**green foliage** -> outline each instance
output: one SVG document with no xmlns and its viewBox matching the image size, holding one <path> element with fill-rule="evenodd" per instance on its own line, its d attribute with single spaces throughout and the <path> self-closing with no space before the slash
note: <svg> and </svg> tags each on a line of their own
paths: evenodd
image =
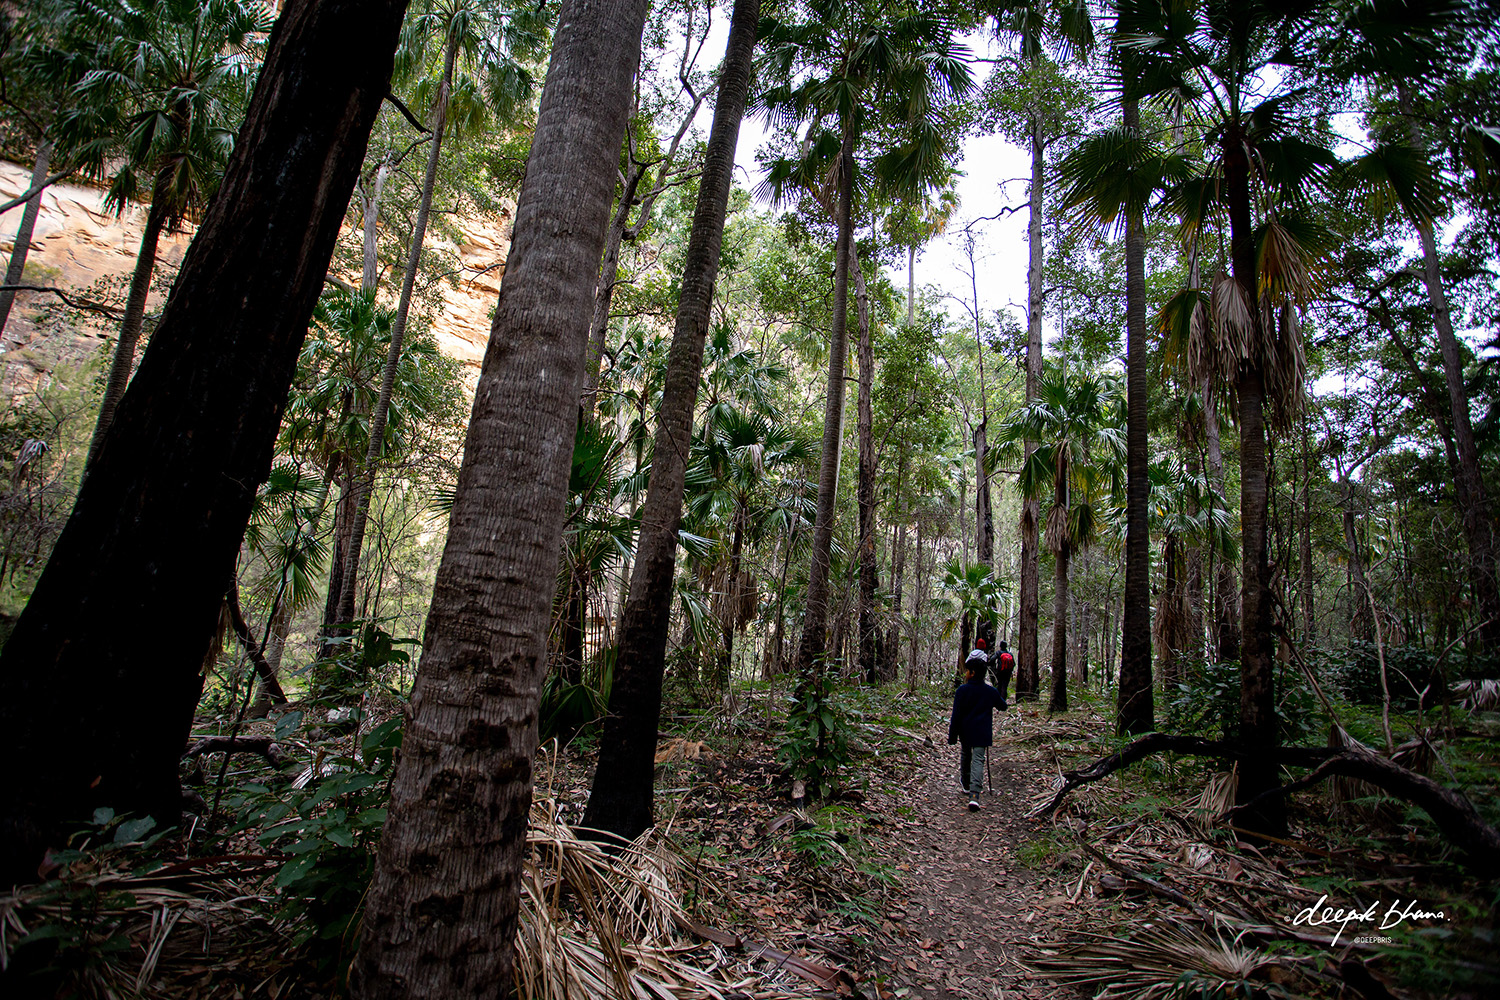
<svg viewBox="0 0 1500 1000">
<path fill-rule="evenodd" d="M 231 833 L 251 833 L 263 848 L 290 855 L 273 880 L 285 899 L 279 915 L 297 923 L 296 943 L 306 946 L 324 972 L 341 976 L 353 952 L 364 899 L 373 869 L 375 852 L 385 820 L 396 751 L 401 745 L 403 718 L 398 716 L 374 727 L 359 740 L 357 753 L 344 740 L 318 745 L 307 773 L 289 788 L 247 783 L 226 799 L 238 816 Z"/>
<path fill-rule="evenodd" d="M 789 837 L 807 881 L 821 891 L 839 897 L 832 908 L 852 918 L 876 927 L 882 919 L 882 897 L 899 883 L 896 871 L 871 850 L 863 832 L 861 815 L 848 807 L 829 805 L 814 811 L 808 823 L 799 823 Z"/>
<path fill-rule="evenodd" d="M 848 760 L 847 723 L 840 706 L 834 698 L 833 683 L 826 670 L 818 670 L 814 676 L 800 678 L 796 689 L 788 700 L 788 711 L 783 739 L 777 755 L 792 779 L 805 782 L 809 797 L 829 799 L 836 791 L 839 770 Z"/>
</svg>

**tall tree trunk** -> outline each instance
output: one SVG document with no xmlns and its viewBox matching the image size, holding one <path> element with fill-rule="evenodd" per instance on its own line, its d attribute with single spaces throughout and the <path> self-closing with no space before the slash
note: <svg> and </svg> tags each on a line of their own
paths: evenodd
<svg viewBox="0 0 1500 1000">
<path fill-rule="evenodd" d="M 858 471 L 857 497 L 859 530 L 858 550 L 859 556 L 858 640 L 859 672 L 867 684 L 878 684 L 880 677 L 875 599 L 878 588 L 878 573 L 876 557 L 876 510 L 875 491 L 876 463 L 873 436 L 873 416 L 872 401 L 874 368 L 870 300 L 857 254 L 850 257 L 856 289 L 858 385 L 857 406 Z"/>
<path fill-rule="evenodd" d="M 201 670 L 259 483 L 269 474 L 275 439 L 301 346 L 388 79 L 405 2 L 292 0 L 279 18 L 224 180 L 187 255 L 156 333 L 29 603 L 0 656 L 0 752 L 29 764 L 14 776 L 0 807 L 0 861 L 5 877 L 30 878 L 58 823 L 88 815 L 99 804 L 175 822 L 181 804 L 177 768 L 201 687 Z M 125 635 L 151 635 L 150 645 L 119 641 Z"/>
<path fill-rule="evenodd" d="M 629 214 L 636 202 L 636 194 L 646 167 L 628 156 L 627 173 L 620 198 L 608 228 L 595 298 L 586 357 L 585 385 L 581 398 L 584 417 L 591 416 L 596 408 L 598 387 L 608 331 L 608 324 L 613 295 L 617 283 L 620 250 L 628 228 Z"/>
<path fill-rule="evenodd" d="M 1350 602 L 1349 639 L 1368 641 L 1372 638 L 1374 625 L 1371 615 L 1368 588 L 1356 525 L 1354 484 L 1346 478 L 1343 484 L 1345 489 L 1345 501 L 1341 514 L 1341 519 L 1348 555 L 1349 598 Z"/>
<path fill-rule="evenodd" d="M 915 556 L 915 568 L 911 620 L 911 626 L 909 630 L 908 673 L 908 690 L 915 693 L 920 650 L 920 622 L 921 610 L 925 604 L 925 590 L 926 576 L 923 570 L 922 545 L 922 534 L 923 520 L 918 516 L 916 523 Z"/>
<path fill-rule="evenodd" d="M 1304 412 L 1301 448 L 1303 488 L 1303 501 L 1300 557 L 1301 599 L 1303 618 L 1303 642 L 1311 646 L 1316 640 L 1314 581 L 1312 550 L 1311 484 L 1311 467 L 1307 418 Z"/>
<path fill-rule="evenodd" d="M 1019 627 L 1015 692 L 1017 699 L 1036 699 L 1039 689 L 1039 544 L 1040 512 L 1039 501 L 1025 498 L 1022 503 L 1019 527 L 1022 538 L 1019 607 Z M 1029 403 L 1036 398 L 1041 377 L 1043 356 L 1041 337 L 1044 305 L 1043 244 L 1042 236 L 1045 150 L 1039 117 L 1031 122 L 1031 144 L 1032 164 L 1029 211 L 1028 328 L 1026 363 L 1026 398 Z M 1026 441 L 1024 459 L 1029 460 L 1036 447 L 1036 442 Z"/>
<path fill-rule="evenodd" d="M 1268 550 L 1268 474 L 1266 444 L 1264 375 L 1257 358 L 1241 362 L 1237 384 L 1241 461 L 1241 512 L 1242 552 L 1241 611 L 1243 624 L 1240 665 L 1241 688 L 1239 738 L 1252 747 L 1275 747 L 1279 742 L 1274 691 L 1274 664 L 1271 640 L 1272 611 Z M 1231 253 L 1235 278 L 1248 306 L 1252 343 L 1259 344 L 1262 338 L 1254 241 L 1250 214 L 1249 165 L 1244 138 L 1231 128 L 1223 140 L 1225 183 L 1231 223 Z M 1269 755 L 1240 762 L 1236 802 L 1243 805 L 1280 784 L 1278 770 Z M 1285 815 L 1282 797 L 1272 796 L 1242 814 L 1246 829 L 1278 836 L 1285 831 Z"/>
<path fill-rule="evenodd" d="M 799 685 L 814 678 L 822 670 L 826 647 L 825 631 L 828 613 L 828 589 L 842 433 L 844 397 L 844 374 L 847 350 L 848 283 L 852 257 L 852 212 L 854 153 L 853 119 L 844 121 L 840 155 L 840 180 L 837 207 L 837 235 L 827 391 L 819 472 L 817 508 L 802 631 L 796 662 Z"/>
<path fill-rule="evenodd" d="M 377 467 L 384 448 L 384 435 L 395 381 L 400 364 L 405 333 L 434 192 L 446 122 L 458 45 L 456 34 L 450 29 L 445 47 L 443 74 L 432 112 L 431 141 L 417 216 L 413 231 L 397 310 L 392 322 L 389 348 L 379 393 L 370 416 L 367 453 L 355 482 L 351 528 L 344 560 L 340 598 L 336 620 L 339 628 L 345 628 L 354 618 L 359 569 Z"/>
<path fill-rule="evenodd" d="M 4 282 L 7 287 L 21 283 L 44 191 L 39 190 L 26 203 L 17 231 Z M 46 181 L 52 150 L 51 141 L 43 137 L 38 144 L 30 186 L 34 188 Z M 4 333 L 13 304 L 16 291 L 0 291 L 0 336 Z"/>
<path fill-rule="evenodd" d="M 987 420 L 982 420 L 973 435 L 976 467 L 976 536 L 978 559 L 992 574 L 994 570 L 994 527 L 987 453 Z M 987 650 L 995 651 L 995 633 L 992 607 L 976 621 L 976 635 L 985 640 Z M 981 378 L 981 392 L 984 383 Z"/>
<path fill-rule="evenodd" d="M 1215 602 L 1215 642 L 1217 662 L 1230 662 L 1240 659 L 1240 604 L 1234 566 L 1226 559 L 1219 557 L 1215 562 L 1214 570 Z M 1205 377 L 1203 384 L 1205 433 L 1210 480 L 1216 495 L 1221 497 L 1225 495 L 1223 460 L 1216 402 L 1211 381 Z"/>
<path fill-rule="evenodd" d="M 1478 632 L 1491 647 L 1500 642 L 1500 583 L 1497 579 L 1492 520 L 1469 410 L 1469 394 L 1465 384 L 1460 348 L 1452 327 L 1451 310 L 1443 284 L 1432 222 L 1428 220 L 1416 224 L 1423 255 L 1423 277 L 1427 290 L 1449 398 L 1454 436 L 1460 462 L 1456 493 L 1463 515 L 1464 530 L 1470 551 L 1472 584 L 1484 624 Z M 1415 122 L 1411 96 L 1405 83 L 1396 84 L 1402 112 L 1407 116 L 1409 137 L 1415 146 L 1423 144 Z"/>
<path fill-rule="evenodd" d="M 1068 710 L 1067 685 L 1067 665 L 1069 574 L 1070 551 L 1065 541 L 1056 554 L 1055 564 L 1055 589 L 1053 635 L 1053 645 L 1051 657 L 1051 692 L 1048 712 L 1062 712 Z"/>
<path fill-rule="evenodd" d="M 633 839 L 653 823 L 653 774 L 675 559 L 683 499 L 685 470 L 731 182 L 735 149 L 746 102 L 760 6 L 759 0 L 735 0 L 713 124 L 691 230 L 678 309 L 655 436 L 655 448 L 628 598 L 621 624 L 615 680 L 601 734 L 599 760 L 583 825 Z"/>
<path fill-rule="evenodd" d="M 885 682 L 895 681 L 899 671 L 901 634 L 904 613 L 903 604 L 904 576 L 907 542 L 907 533 L 909 514 L 903 506 L 900 489 L 906 473 L 906 453 L 904 447 L 898 452 L 897 485 L 897 495 L 892 504 L 893 517 L 897 519 L 895 539 L 893 546 L 892 585 L 892 618 L 885 640 L 885 658 L 881 678 Z"/>
<path fill-rule="evenodd" d="M 158 183 L 146 220 L 123 316 L 101 406 L 85 463 L 85 475 L 93 469 L 114 416 L 130 380 L 134 364 L 136 349 L 143 326 L 146 305 L 160 237 L 165 225 L 166 215 L 163 185 Z"/>
<path fill-rule="evenodd" d="M 437 572 L 411 708 L 351 980 L 352 994 L 362 1000 L 452 998 L 483 990 L 506 996 L 513 981 L 521 867 L 531 798 L 540 681 L 545 670 L 546 635 L 555 588 L 590 311 L 647 5 L 644 0 L 564 0 L 517 210 L 512 247 L 477 388 L 442 561 Z"/>
<path fill-rule="evenodd" d="M 723 645 L 718 666 L 712 679 L 715 690 L 722 692 L 728 691 L 732 682 L 732 673 L 735 632 L 737 628 L 740 596 L 740 581 L 745 523 L 745 510 L 743 506 L 738 506 L 734 518 L 728 574 L 724 592 L 720 620 L 723 637 Z"/>
<path fill-rule="evenodd" d="M 1121 663 L 1117 696 L 1117 731 L 1122 735 L 1147 732 L 1155 727 L 1151 651 L 1150 586 L 1150 557 L 1147 509 L 1148 496 L 1147 375 L 1145 297 L 1145 232 L 1139 209 L 1127 211 L 1125 247 L 1126 271 L 1126 385 L 1127 393 L 1125 574 L 1123 592 Z M 1127 93 L 1122 103 L 1123 128 L 1134 133 L 1140 129 L 1138 100 Z"/>
</svg>

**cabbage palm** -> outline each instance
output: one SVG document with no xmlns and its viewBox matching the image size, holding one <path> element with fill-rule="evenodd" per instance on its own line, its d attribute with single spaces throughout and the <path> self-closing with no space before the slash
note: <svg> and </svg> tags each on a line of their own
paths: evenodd
<svg viewBox="0 0 1500 1000">
<path fill-rule="evenodd" d="M 1070 561 L 1073 553 L 1085 549 L 1095 541 L 1112 495 L 1118 493 L 1120 464 L 1126 450 L 1117 415 L 1122 408 L 1116 387 L 1092 375 L 1069 375 L 1060 366 L 1045 369 L 1034 398 L 1005 421 L 997 439 L 1009 452 L 1021 449 L 1024 456 L 1017 484 L 1023 496 L 1038 501 L 1050 492 L 1051 502 L 1047 515 L 1043 542 L 1055 557 L 1055 595 L 1049 712 L 1067 711 L 1067 629 Z"/>
<path fill-rule="evenodd" d="M 430 98 L 430 146 L 380 390 L 371 410 L 369 446 L 353 496 L 349 541 L 342 558 L 341 586 L 334 616 L 324 622 L 325 634 L 347 625 L 354 617 L 356 583 L 376 468 L 394 387 L 435 187 L 443 139 L 449 122 L 471 133 L 487 125 L 492 111 L 504 115 L 531 96 L 534 81 L 522 61 L 539 56 L 546 42 L 546 18 L 539 7 L 472 0 L 430 0 L 423 10 L 407 21 L 397 59 L 396 76 L 416 80 L 415 92 L 419 98 Z M 441 71 L 435 82 L 425 76 L 432 41 L 441 40 Z"/>
<path fill-rule="evenodd" d="M 848 284 L 851 270 L 853 217 L 857 189 L 878 186 L 891 195 L 915 198 L 947 181 L 951 142 L 938 117 L 941 100 L 967 92 L 972 81 L 954 37 L 957 25 L 944 15 L 876 9 L 848 0 L 810 0 L 797 6 L 797 17 L 768 20 L 764 74 L 772 83 L 761 95 L 761 104 L 774 124 L 799 130 L 807 124 L 798 155 L 773 162 L 762 191 L 781 201 L 795 192 L 810 193 L 835 220 L 837 230 L 828 381 L 819 477 L 818 506 L 802 634 L 796 661 L 799 677 L 809 678 L 819 669 L 825 654 L 828 593 L 844 399 L 843 386 L 847 349 Z M 862 172 L 855 157 L 865 136 L 883 118 L 899 139 L 873 159 L 871 170 Z M 872 524 L 864 524 L 866 550 L 873 545 Z"/>
<path fill-rule="evenodd" d="M 132 371 L 160 236 L 204 209 L 227 162 L 259 64 L 258 56 L 274 15 L 269 5 L 252 0 L 100 0 L 63 3 L 57 17 L 58 49 L 43 71 L 71 84 L 75 99 L 55 124 L 57 155 L 95 178 L 108 181 L 106 206 L 118 212 L 141 200 L 150 203 L 99 416 L 85 467 L 93 466 Z"/>
</svg>

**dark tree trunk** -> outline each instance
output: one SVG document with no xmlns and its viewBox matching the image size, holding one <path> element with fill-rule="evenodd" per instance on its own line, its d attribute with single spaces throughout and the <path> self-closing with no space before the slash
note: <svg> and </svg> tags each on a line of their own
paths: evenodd
<svg viewBox="0 0 1500 1000">
<path fill-rule="evenodd" d="M 859 530 L 858 658 L 860 674 L 869 685 L 879 684 L 880 676 L 875 598 L 878 587 L 878 574 L 876 554 L 876 507 L 875 494 L 876 462 L 873 435 L 873 414 L 872 403 L 874 367 L 870 303 L 860 263 L 855 255 L 850 258 L 855 280 L 858 329 L 857 357 L 858 361 L 857 433 L 858 441 L 858 476 L 857 495 Z"/>
<path fill-rule="evenodd" d="M 806 592 L 803 627 L 795 666 L 800 685 L 822 671 L 826 650 L 825 632 L 828 614 L 828 588 L 836 505 L 844 396 L 844 377 L 847 349 L 848 280 L 852 261 L 852 210 L 854 153 L 853 119 L 844 121 L 840 157 L 840 183 L 837 207 L 837 236 L 827 390 L 818 484 L 818 497 L 808 585 Z"/>
<path fill-rule="evenodd" d="M 1151 655 L 1150 562 L 1147 509 L 1148 492 L 1147 375 L 1145 296 L 1145 233 L 1140 211 L 1129 211 L 1126 220 L 1126 386 L 1127 390 L 1125 575 L 1123 589 L 1121 656 L 1117 704 L 1117 730 L 1121 735 L 1147 732 L 1155 727 Z M 1140 128 L 1138 102 L 1128 94 L 1123 101 L 1123 126 L 1134 132 Z"/>
<path fill-rule="evenodd" d="M 1316 641 L 1314 576 L 1312 552 L 1311 473 L 1307 419 L 1304 413 L 1302 433 L 1302 453 L 1303 503 L 1300 557 L 1301 601 L 1303 620 L 1303 642 L 1311 646 Z"/>
<path fill-rule="evenodd" d="M 1025 499 L 1022 503 L 1019 527 L 1022 540 L 1019 597 L 1019 621 L 1015 688 L 1017 700 L 1035 700 L 1039 690 L 1039 611 L 1040 505 L 1035 499 Z M 1031 403 L 1038 393 L 1043 361 L 1042 330 L 1044 300 L 1043 245 L 1042 237 L 1045 147 L 1041 135 L 1041 121 L 1033 119 L 1031 139 L 1032 167 L 1029 210 L 1028 327 L 1026 362 L 1026 400 Z M 1026 441 L 1024 458 L 1029 461 L 1036 442 Z"/>
<path fill-rule="evenodd" d="M 677 541 L 683 501 L 685 468 L 720 251 L 735 150 L 746 101 L 760 5 L 759 0 L 736 0 L 709 143 L 684 266 L 684 276 L 655 438 L 656 443 L 628 599 L 622 620 L 614 686 L 600 741 L 600 755 L 583 825 L 633 839 L 652 824 L 654 763 Z"/>
<path fill-rule="evenodd" d="M 0 746 L 9 759 L 26 761 L 0 807 L 0 854 L 9 875 L 27 878 L 60 823 L 86 818 L 98 804 L 175 822 L 181 805 L 177 769 L 201 686 L 200 668 L 217 624 L 221 601 L 260 482 L 265 479 L 297 358 L 389 76 L 405 2 L 291 0 L 281 14 L 226 176 L 185 259 L 152 344 L 119 408 L 45 571 L 0 658 Z M 131 636 L 152 636 L 150 644 L 120 640 Z"/>
<path fill-rule="evenodd" d="M 1067 685 L 1067 667 L 1069 574 L 1070 552 L 1065 543 L 1056 555 L 1053 637 L 1050 672 L 1051 690 L 1049 704 L 1049 713 L 1063 712 L 1068 710 Z"/>
<path fill-rule="evenodd" d="M 1253 747 L 1273 748 L 1280 744 L 1275 707 L 1267 521 L 1269 495 L 1266 443 L 1264 374 L 1257 360 L 1241 361 L 1237 386 L 1241 456 L 1242 613 L 1241 669 L 1240 740 Z M 1255 249 L 1250 216 L 1249 166 L 1243 138 L 1232 130 L 1223 139 L 1226 189 L 1232 232 L 1231 252 L 1235 277 L 1249 307 L 1252 343 L 1259 343 L 1262 336 L 1255 266 Z M 1272 755 L 1240 761 L 1236 803 L 1245 805 L 1281 783 Z M 1285 813 L 1282 798 L 1272 796 L 1244 812 L 1243 825 L 1256 832 L 1279 835 L 1285 832 Z"/>
<path fill-rule="evenodd" d="M 987 420 L 983 420 L 973 433 L 976 468 L 976 544 L 978 561 L 993 573 L 994 567 L 994 526 L 989 477 L 987 467 Z M 976 623 L 976 636 L 985 640 L 987 650 L 993 653 L 996 647 L 993 608 L 986 608 Z"/>
<path fill-rule="evenodd" d="M 881 680 L 888 683 L 895 680 L 899 671 L 901 632 L 904 612 L 903 605 L 904 576 L 907 542 L 907 525 L 908 515 L 903 511 L 895 516 L 899 517 L 893 547 L 892 584 L 892 617 L 885 641 Z M 897 485 L 898 492 L 905 475 L 906 459 L 904 448 L 898 456 Z M 901 510 L 899 493 L 893 504 L 893 509 Z"/>
<path fill-rule="evenodd" d="M 1227 560 L 1221 557 L 1215 560 L 1214 574 L 1215 600 L 1215 645 L 1217 662 L 1230 662 L 1240 659 L 1240 631 L 1239 598 L 1234 566 Z M 1224 478 L 1222 453 L 1216 405 L 1211 383 L 1204 380 L 1204 414 L 1208 464 L 1211 482 L 1217 495 L 1224 496 Z"/>
<path fill-rule="evenodd" d="M 165 226 L 165 198 L 160 184 L 148 212 L 124 313 L 105 388 L 103 399 L 85 464 L 85 475 L 93 469 L 103 442 L 131 377 L 134 365 L 136 349 L 143 326 L 146 304 L 160 236 Z"/>
<path fill-rule="evenodd" d="M 5 286 L 13 286 L 21 283 L 43 194 L 40 190 L 26 202 L 17 231 L 4 281 Z M 38 146 L 31 181 L 32 188 L 46 181 L 52 149 L 52 143 L 43 137 Z M 4 333 L 13 304 L 16 291 L 0 291 L 0 336 Z"/>
</svg>

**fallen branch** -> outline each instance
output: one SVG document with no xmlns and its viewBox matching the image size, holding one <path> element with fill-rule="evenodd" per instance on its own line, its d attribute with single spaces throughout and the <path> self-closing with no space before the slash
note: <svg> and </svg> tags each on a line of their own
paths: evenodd
<svg viewBox="0 0 1500 1000">
<path fill-rule="evenodd" d="M 271 737 L 248 737 L 209 736 L 200 738 L 184 752 L 184 759 L 192 759 L 209 754 L 220 753 L 253 753 L 263 758 L 275 768 L 280 769 L 292 760 Z"/>
<path fill-rule="evenodd" d="M 1228 815 L 1253 807 L 1262 800 L 1306 788 L 1336 775 L 1363 780 L 1398 798 L 1419 806 L 1433 819 L 1446 840 L 1466 852 L 1470 869 L 1485 875 L 1500 874 L 1500 832 L 1485 822 L 1467 797 L 1440 785 L 1429 778 L 1364 749 L 1348 749 L 1327 759 L 1307 775 L 1279 787 L 1267 790 L 1248 802 L 1230 809 Z"/>
<path fill-rule="evenodd" d="M 28 291 L 49 293 L 57 296 L 68 306 L 98 313 L 117 319 L 123 316 L 122 310 L 78 297 L 55 287 L 29 284 L 0 284 L 0 292 Z"/>
<path fill-rule="evenodd" d="M 1049 802 L 1032 810 L 1028 816 L 1036 818 L 1052 813 L 1075 788 L 1100 780 L 1119 770 L 1150 756 L 1163 752 L 1236 760 L 1261 759 L 1271 755 L 1275 763 L 1303 767 L 1314 767 L 1340 751 L 1328 748 L 1309 747 L 1252 747 L 1237 743 L 1174 735 L 1157 732 L 1139 738 L 1115 753 L 1103 758 L 1086 768 L 1063 772 L 1064 783 Z"/>
</svg>

